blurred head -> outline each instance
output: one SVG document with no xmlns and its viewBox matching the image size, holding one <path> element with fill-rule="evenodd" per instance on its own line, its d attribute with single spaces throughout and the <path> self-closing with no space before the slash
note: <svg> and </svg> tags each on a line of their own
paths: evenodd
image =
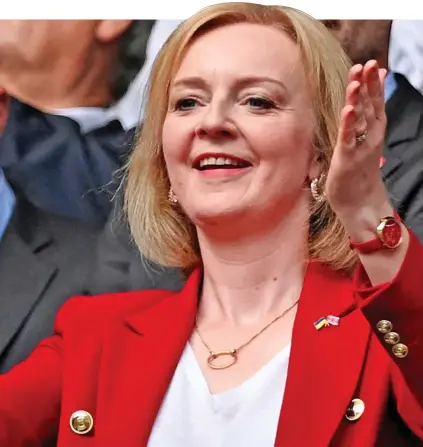
<svg viewBox="0 0 423 447">
<path fill-rule="evenodd" d="M 388 68 L 388 56 L 390 32 L 392 21 L 388 20 L 324 20 L 323 22 L 340 43 L 347 54 L 354 64 L 364 64 L 368 61 L 374 59 L 378 61 L 380 66 L 384 68 Z"/>
<path fill-rule="evenodd" d="M 91 72 L 97 69 L 103 73 L 103 78 L 109 89 L 113 100 L 119 99 L 144 63 L 146 42 L 152 23 L 144 21 L 118 20 L 1 20 L 0 25 L 0 73 L 19 74 L 23 72 L 33 75 L 47 74 L 56 77 L 58 82 L 72 80 L 73 83 L 82 82 L 85 78 L 89 78 Z M 144 39 L 141 44 L 140 37 Z"/>
<path fill-rule="evenodd" d="M 309 186 L 312 179 L 323 178 L 328 169 L 337 135 L 340 112 L 343 106 L 349 63 L 340 46 L 321 23 L 294 9 L 245 3 L 229 3 L 210 6 L 189 19 L 178 28 L 161 50 L 153 68 L 145 119 L 138 144 L 129 163 L 127 175 L 126 204 L 131 230 L 140 249 L 145 256 L 158 263 L 190 269 L 200 262 L 196 229 L 211 226 L 234 231 L 254 230 L 282 219 L 289 213 L 304 216 L 304 224 L 309 227 L 309 255 L 323 260 L 340 269 L 350 269 L 353 260 L 345 232 L 325 201 L 316 204 L 311 198 Z M 170 185 L 179 200 L 174 206 L 167 199 Z"/>
</svg>

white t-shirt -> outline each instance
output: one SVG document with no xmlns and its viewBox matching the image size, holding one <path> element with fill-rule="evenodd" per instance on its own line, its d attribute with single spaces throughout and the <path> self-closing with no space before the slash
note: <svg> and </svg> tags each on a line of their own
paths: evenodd
<svg viewBox="0 0 423 447">
<path fill-rule="evenodd" d="M 217 394 L 211 394 L 190 344 L 186 345 L 156 420 L 147 447 L 273 447 L 274 445 L 286 381 L 290 349 L 290 344 L 279 352 L 276 356 L 249 379 L 233 389 Z"/>
</svg>

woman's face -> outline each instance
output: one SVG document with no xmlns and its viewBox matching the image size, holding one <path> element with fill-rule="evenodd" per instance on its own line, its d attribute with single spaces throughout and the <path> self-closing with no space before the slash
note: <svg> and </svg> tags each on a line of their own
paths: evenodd
<svg viewBox="0 0 423 447">
<path fill-rule="evenodd" d="M 306 77 L 314 74 L 304 72 L 299 50 L 286 34 L 271 27 L 251 24 L 234 24 L 215 29 L 199 37 L 192 43 L 175 75 L 170 89 L 169 108 L 163 127 L 163 149 L 172 188 L 185 211 L 196 224 L 209 221 L 215 223 L 220 219 L 231 217 L 235 225 L 244 216 L 266 218 L 276 214 L 282 215 L 294 208 L 299 199 L 306 203 L 305 197 L 308 193 L 304 185 L 308 178 L 314 178 L 319 172 L 316 154 L 312 146 L 315 122 Z"/>
</svg>

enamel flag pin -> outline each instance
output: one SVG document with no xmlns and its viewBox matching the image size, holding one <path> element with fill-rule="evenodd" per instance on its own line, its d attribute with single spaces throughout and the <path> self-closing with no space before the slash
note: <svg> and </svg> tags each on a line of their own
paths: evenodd
<svg viewBox="0 0 423 447">
<path fill-rule="evenodd" d="M 380 157 L 380 162 L 379 167 L 382 168 L 384 166 L 385 162 L 386 161 L 384 157 L 382 157 L 384 156 Z"/>
<path fill-rule="evenodd" d="M 337 326 L 339 325 L 340 318 L 332 315 L 330 315 L 326 318 L 327 320 L 327 321 L 330 325 Z"/>
</svg>

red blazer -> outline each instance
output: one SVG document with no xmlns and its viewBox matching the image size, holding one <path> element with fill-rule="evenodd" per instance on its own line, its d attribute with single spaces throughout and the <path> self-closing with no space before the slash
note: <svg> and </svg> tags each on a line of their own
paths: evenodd
<svg viewBox="0 0 423 447">
<path fill-rule="evenodd" d="M 368 280 L 360 266 L 353 280 L 339 275 L 316 263 L 311 263 L 308 269 L 293 331 L 292 348 L 285 394 L 277 434 L 276 447 L 326 447 L 423 446 L 423 249 L 412 235 L 410 246 L 401 270 L 393 282 L 372 288 L 367 288 Z M 10 447 L 39 446 L 58 431 L 58 447 L 138 447 L 147 445 L 150 432 L 182 351 L 193 330 L 201 271 L 194 271 L 182 292 L 151 291 L 73 298 L 59 311 L 54 335 L 40 344 L 31 356 L 8 374 L 0 377 L 0 445 Z M 376 327 L 379 320 L 389 320 L 410 350 L 406 358 L 397 358 Z M 94 419 L 93 430 L 83 435 L 74 433 L 69 426 L 69 418 L 76 410 L 86 410 Z M 316 330 L 313 324 L 320 316 L 340 314 L 355 302 L 360 308 L 343 317 L 339 325 Z M 355 423 L 346 419 L 346 410 L 353 398 L 360 398 L 365 404 L 365 411 Z"/>
</svg>

